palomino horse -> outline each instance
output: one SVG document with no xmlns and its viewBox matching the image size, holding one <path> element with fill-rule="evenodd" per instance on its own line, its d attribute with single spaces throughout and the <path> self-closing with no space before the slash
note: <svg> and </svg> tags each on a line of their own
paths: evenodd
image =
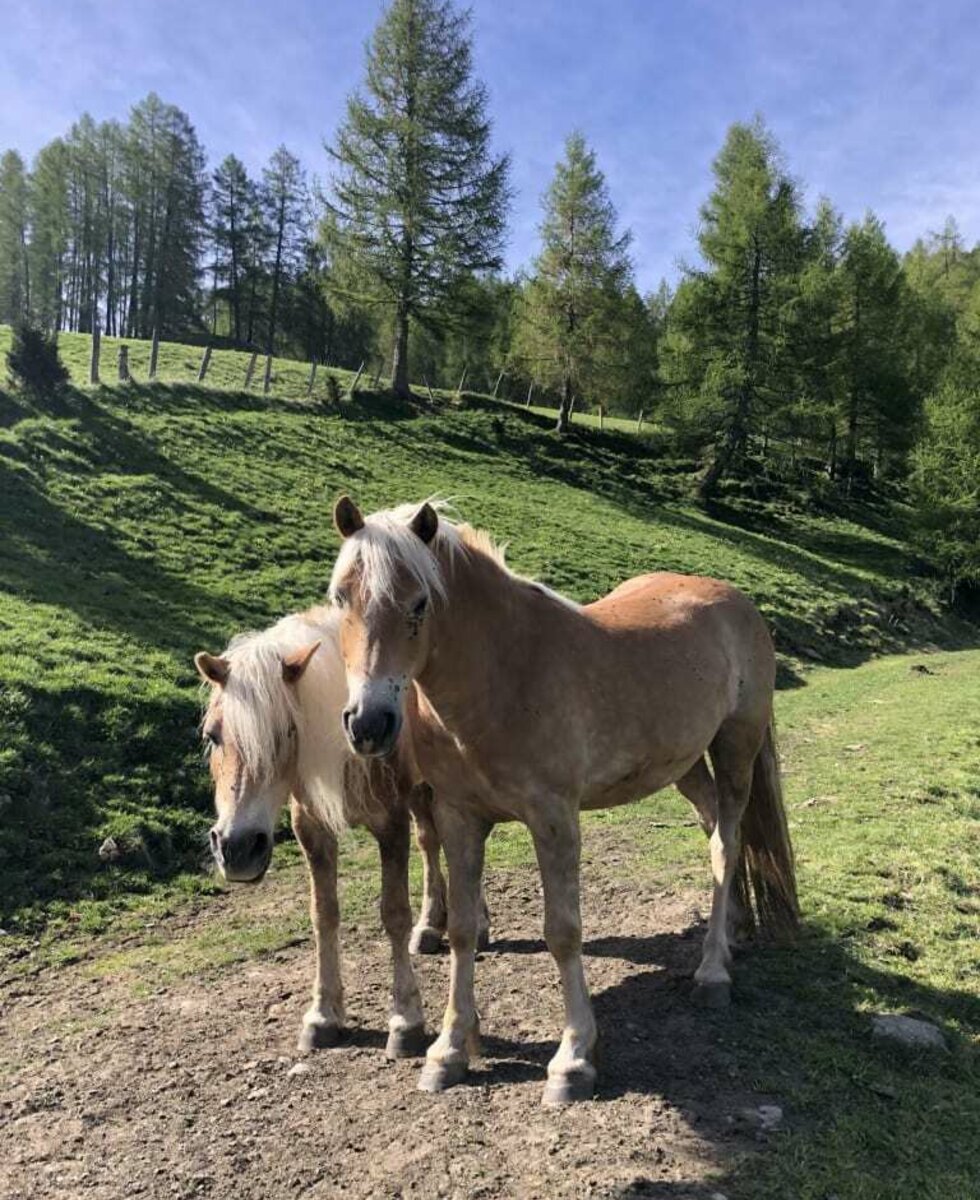
<svg viewBox="0 0 980 1200">
<path fill-rule="evenodd" d="M 215 859 L 228 881 L 255 882 L 263 877 L 272 855 L 274 826 L 282 806 L 289 799 L 293 828 L 309 866 L 316 963 L 312 1005 L 304 1017 L 299 1048 L 306 1050 L 332 1045 L 341 1037 L 345 1017 L 338 944 L 337 836 L 348 825 L 364 825 L 378 841 L 382 869 L 381 918 L 391 944 L 394 971 L 393 1002 L 386 1053 L 392 1058 L 422 1052 L 425 1047 L 424 1017 L 409 951 L 437 952 L 446 923 L 445 888 L 439 861 L 439 843 L 432 819 L 429 788 L 421 782 L 408 738 L 389 759 L 365 760 L 352 754 L 340 729 L 347 688 L 338 646 L 338 615 L 325 606 L 288 616 L 264 632 L 237 636 L 221 657 L 199 652 L 194 661 L 201 675 L 212 687 L 202 729 L 209 750 L 218 819 L 210 834 Z M 414 816 L 424 863 L 424 900 L 419 924 L 412 931 L 408 884 L 409 812 Z"/>
<path fill-rule="evenodd" d="M 343 618 L 339 637 L 350 690 L 342 721 L 352 747 L 361 754 L 389 752 L 407 720 L 423 776 L 433 787 L 435 820 L 449 866 L 450 995 L 441 1034 L 429 1049 L 420 1087 L 437 1092 L 461 1080 L 480 1033 L 473 992 L 474 952 L 485 839 L 494 822 L 516 818 L 530 827 L 544 888 L 546 942 L 559 967 L 567 1020 L 559 1048 L 549 1065 L 546 1104 L 589 1097 L 594 1089 L 596 1028 L 583 969 L 579 889 L 579 810 L 619 806 L 674 783 L 696 807 L 710 838 L 714 901 L 695 982 L 707 1003 L 728 1002 L 731 922 L 739 905 L 730 892 L 737 876 L 746 901 L 750 879 L 762 927 L 790 931 L 798 917 L 794 869 L 772 732 L 775 655 L 765 622 L 746 596 L 720 581 L 663 573 L 633 578 L 599 601 L 581 607 L 511 572 L 487 535 L 449 521 L 438 505 L 406 506 L 364 518 L 346 496 L 335 506 L 335 523 L 344 540 L 331 580 L 330 599 Z M 412 681 L 417 685 L 417 713 L 411 713 Z"/>
</svg>

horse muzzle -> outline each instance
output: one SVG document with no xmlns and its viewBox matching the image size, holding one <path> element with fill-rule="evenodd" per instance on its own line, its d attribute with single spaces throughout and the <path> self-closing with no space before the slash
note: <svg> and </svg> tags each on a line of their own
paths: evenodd
<svg viewBox="0 0 980 1200">
<path fill-rule="evenodd" d="M 273 846 L 272 837 L 263 830 L 249 830 L 224 835 L 216 825 L 210 832 L 210 843 L 213 856 L 225 879 L 230 882 L 257 883 L 264 877 L 271 859 Z"/>
<path fill-rule="evenodd" d="M 384 757 L 392 752 L 400 732 L 401 720 L 399 712 L 392 707 L 376 707 L 367 709 L 351 705 L 344 710 L 342 718 L 344 730 L 351 748 L 358 754 L 365 757 Z"/>
</svg>

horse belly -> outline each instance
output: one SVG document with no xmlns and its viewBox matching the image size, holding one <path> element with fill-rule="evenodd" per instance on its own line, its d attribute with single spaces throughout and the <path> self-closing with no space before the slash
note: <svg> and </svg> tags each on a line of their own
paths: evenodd
<svg viewBox="0 0 980 1200">
<path fill-rule="evenodd" d="M 687 773 L 703 753 L 699 752 L 667 762 L 659 761 L 655 762 L 647 761 L 636 764 L 610 778 L 609 774 L 590 788 L 580 804 L 581 810 L 595 810 L 620 806 L 642 799 L 671 785 Z"/>
</svg>

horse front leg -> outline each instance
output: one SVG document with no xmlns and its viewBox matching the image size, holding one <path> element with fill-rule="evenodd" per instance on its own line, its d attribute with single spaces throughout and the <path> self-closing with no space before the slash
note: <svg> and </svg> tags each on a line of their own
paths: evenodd
<svg viewBox="0 0 980 1200">
<path fill-rule="evenodd" d="M 294 797 L 291 801 L 292 826 L 307 862 L 311 883 L 310 905 L 315 947 L 315 970 L 312 1004 L 305 1014 L 298 1044 L 301 1051 L 306 1052 L 336 1045 L 343 1032 L 345 1016 L 339 952 L 339 907 L 337 891 L 337 841 L 334 835 L 308 813 Z"/>
<path fill-rule="evenodd" d="M 391 1059 L 419 1055 L 425 1051 L 426 1038 L 421 997 L 410 959 L 409 942 L 412 926 L 408 878 L 408 865 L 410 842 L 408 813 L 403 811 L 389 819 L 384 828 L 376 832 L 381 857 L 382 881 L 380 906 L 382 922 L 391 946 L 393 973 L 392 1004 L 386 1054 Z"/>
<path fill-rule="evenodd" d="M 449 995 L 440 1035 L 429 1048 L 419 1084 L 421 1090 L 438 1093 L 465 1079 L 470 1056 L 479 1054 L 479 1020 L 474 997 L 474 967 L 478 930 L 485 841 L 490 829 L 488 822 L 445 804 L 437 804 L 435 809 L 437 826 L 446 855 L 449 876 L 448 933 L 450 948 L 450 980 Z"/>
<path fill-rule="evenodd" d="M 440 863 L 440 842 L 432 811 L 431 789 L 426 784 L 417 788 L 411 803 L 417 843 L 422 856 L 423 870 L 423 896 L 419 919 L 412 931 L 409 949 L 412 954 L 435 954 L 440 951 L 447 924 L 446 886 Z"/>
<path fill-rule="evenodd" d="M 548 1080 L 543 1096 L 543 1104 L 553 1106 L 593 1097 L 596 1076 L 595 1058 L 597 1037 L 596 1026 L 582 960 L 582 935 L 579 886 L 580 866 L 580 835 L 578 814 L 562 806 L 558 811 L 541 805 L 540 815 L 548 819 L 535 823 L 531 830 L 543 885 L 545 909 L 544 931 L 546 943 L 559 969 L 565 1012 L 565 1025 L 558 1051 L 548 1065 Z"/>
</svg>

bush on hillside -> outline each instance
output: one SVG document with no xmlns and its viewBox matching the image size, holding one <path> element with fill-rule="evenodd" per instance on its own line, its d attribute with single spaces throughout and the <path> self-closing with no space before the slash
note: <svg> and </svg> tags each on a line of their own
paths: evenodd
<svg viewBox="0 0 980 1200">
<path fill-rule="evenodd" d="M 53 396 L 69 380 L 69 373 L 59 356 L 56 335 L 48 335 L 40 328 L 27 323 L 23 323 L 14 328 L 11 348 L 7 356 L 8 371 L 12 381 L 19 389 L 40 400 Z"/>
</svg>

